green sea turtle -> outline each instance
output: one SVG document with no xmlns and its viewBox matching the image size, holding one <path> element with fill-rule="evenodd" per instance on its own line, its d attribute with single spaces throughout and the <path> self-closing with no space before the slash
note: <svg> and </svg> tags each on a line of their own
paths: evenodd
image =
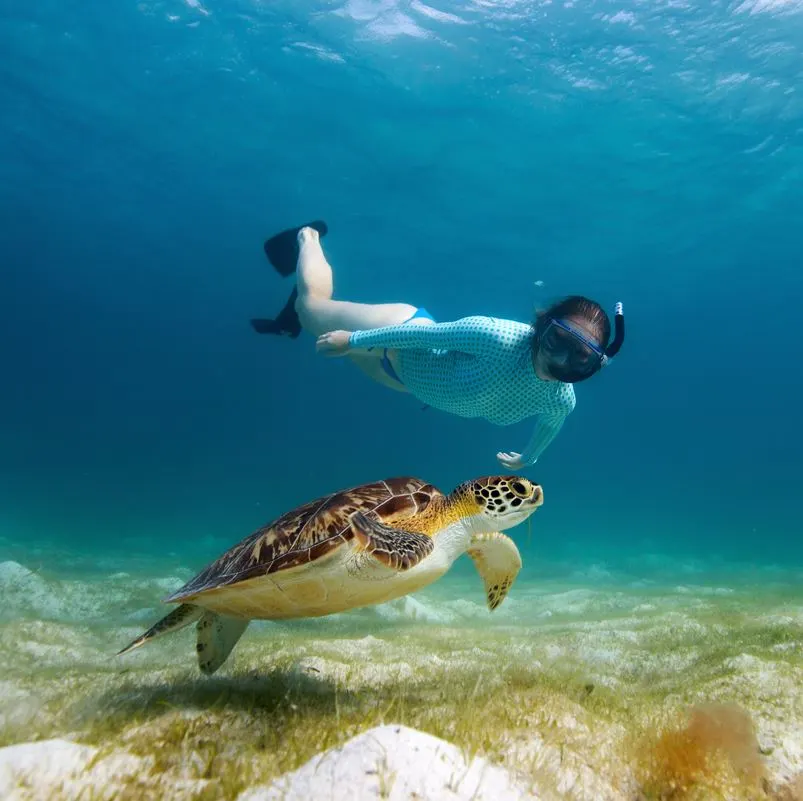
<svg viewBox="0 0 803 801">
<path fill-rule="evenodd" d="M 489 476 L 463 482 L 446 496 L 433 485 L 413 477 L 392 478 L 343 490 L 305 504 L 262 527 L 223 554 L 164 601 L 181 604 L 119 653 L 123 654 L 163 634 L 178 630 L 197 620 L 197 653 L 200 671 L 211 675 L 222 665 L 252 619 L 275 620 L 323 616 L 389 601 L 420 589 L 442 577 L 462 553 L 469 553 L 483 581 L 490 610 L 502 603 L 522 565 L 516 543 L 500 532 L 524 521 L 544 502 L 541 486 L 519 476 Z"/>
</svg>

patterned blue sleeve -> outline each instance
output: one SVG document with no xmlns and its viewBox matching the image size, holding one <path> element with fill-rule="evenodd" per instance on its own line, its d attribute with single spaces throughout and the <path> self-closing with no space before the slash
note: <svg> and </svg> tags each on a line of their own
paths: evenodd
<svg viewBox="0 0 803 801">
<path fill-rule="evenodd" d="M 555 384 L 556 390 L 551 393 L 547 408 L 537 417 L 535 427 L 528 443 L 521 456 L 522 461 L 527 465 L 533 465 L 560 431 L 567 416 L 574 410 L 576 403 L 575 393 L 572 384 Z"/>
<path fill-rule="evenodd" d="M 351 348 L 368 348 L 379 347 L 395 349 L 438 349 L 451 350 L 479 356 L 493 352 L 498 346 L 501 337 L 497 322 L 494 318 L 479 316 L 471 316 L 452 322 L 422 325 L 408 323 L 368 330 L 351 332 L 349 343 Z"/>
<path fill-rule="evenodd" d="M 565 419 L 564 415 L 539 415 L 532 435 L 525 449 L 521 454 L 521 458 L 524 464 L 529 466 L 533 465 L 559 432 Z"/>
</svg>

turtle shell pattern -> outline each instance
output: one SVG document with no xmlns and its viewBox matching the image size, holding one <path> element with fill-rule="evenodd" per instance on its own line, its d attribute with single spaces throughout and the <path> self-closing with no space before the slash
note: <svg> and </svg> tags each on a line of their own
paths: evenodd
<svg viewBox="0 0 803 801">
<path fill-rule="evenodd" d="M 307 564 L 322 558 L 352 541 L 354 537 L 349 520 L 352 514 L 359 511 L 385 523 L 415 530 L 415 525 L 405 525 L 401 522 L 422 513 L 435 498 L 444 496 L 435 486 L 413 477 L 398 477 L 358 486 L 319 498 L 295 509 L 259 529 L 227 551 L 177 591 L 166 598 L 165 602 L 184 601 L 203 592 Z"/>
</svg>

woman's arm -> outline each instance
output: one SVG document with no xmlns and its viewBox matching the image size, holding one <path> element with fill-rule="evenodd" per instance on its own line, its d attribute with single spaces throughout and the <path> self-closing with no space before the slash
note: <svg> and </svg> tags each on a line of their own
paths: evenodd
<svg viewBox="0 0 803 801">
<path fill-rule="evenodd" d="M 369 330 L 351 332 L 349 339 L 349 348 L 366 348 L 381 347 L 395 349 L 441 349 L 457 351 L 479 356 L 492 352 L 499 345 L 499 335 L 497 322 L 494 318 L 479 316 L 470 316 L 451 322 L 432 324 L 414 324 L 408 323 Z"/>
<path fill-rule="evenodd" d="M 522 465 L 533 465 L 560 431 L 565 420 L 565 415 L 543 414 L 538 416 L 531 438 L 521 455 Z"/>
<path fill-rule="evenodd" d="M 568 384 L 560 384 L 546 409 L 537 416 L 534 429 L 527 445 L 523 453 L 511 452 L 505 453 L 501 452 L 497 454 L 498 461 L 507 469 L 514 470 L 533 465 L 554 439 L 560 431 L 566 418 L 574 410 L 576 403 L 576 399 L 572 385 Z"/>
<path fill-rule="evenodd" d="M 513 452 L 498 452 L 497 457 L 498 461 L 507 469 L 515 471 L 528 466 L 532 466 L 559 432 L 565 418 L 563 417 L 557 418 L 540 415 L 530 440 L 523 453 Z"/>
</svg>

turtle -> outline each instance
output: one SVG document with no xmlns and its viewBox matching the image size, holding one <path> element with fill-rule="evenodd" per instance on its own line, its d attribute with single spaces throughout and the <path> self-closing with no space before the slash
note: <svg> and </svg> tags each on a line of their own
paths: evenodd
<svg viewBox="0 0 803 801">
<path fill-rule="evenodd" d="M 484 583 L 488 609 L 495 610 L 505 598 L 523 563 L 515 542 L 502 532 L 526 520 L 543 502 L 542 486 L 520 476 L 484 476 L 458 484 L 448 495 L 417 477 L 394 477 L 341 490 L 306 503 L 258 529 L 216 559 L 162 602 L 179 605 L 118 653 L 118 657 L 158 637 L 179 630 L 197 621 L 196 646 L 198 665 L 203 674 L 212 675 L 224 663 L 252 619 L 277 620 L 318 617 L 387 602 L 423 588 L 443 576 L 461 554 L 468 553 Z"/>
</svg>

